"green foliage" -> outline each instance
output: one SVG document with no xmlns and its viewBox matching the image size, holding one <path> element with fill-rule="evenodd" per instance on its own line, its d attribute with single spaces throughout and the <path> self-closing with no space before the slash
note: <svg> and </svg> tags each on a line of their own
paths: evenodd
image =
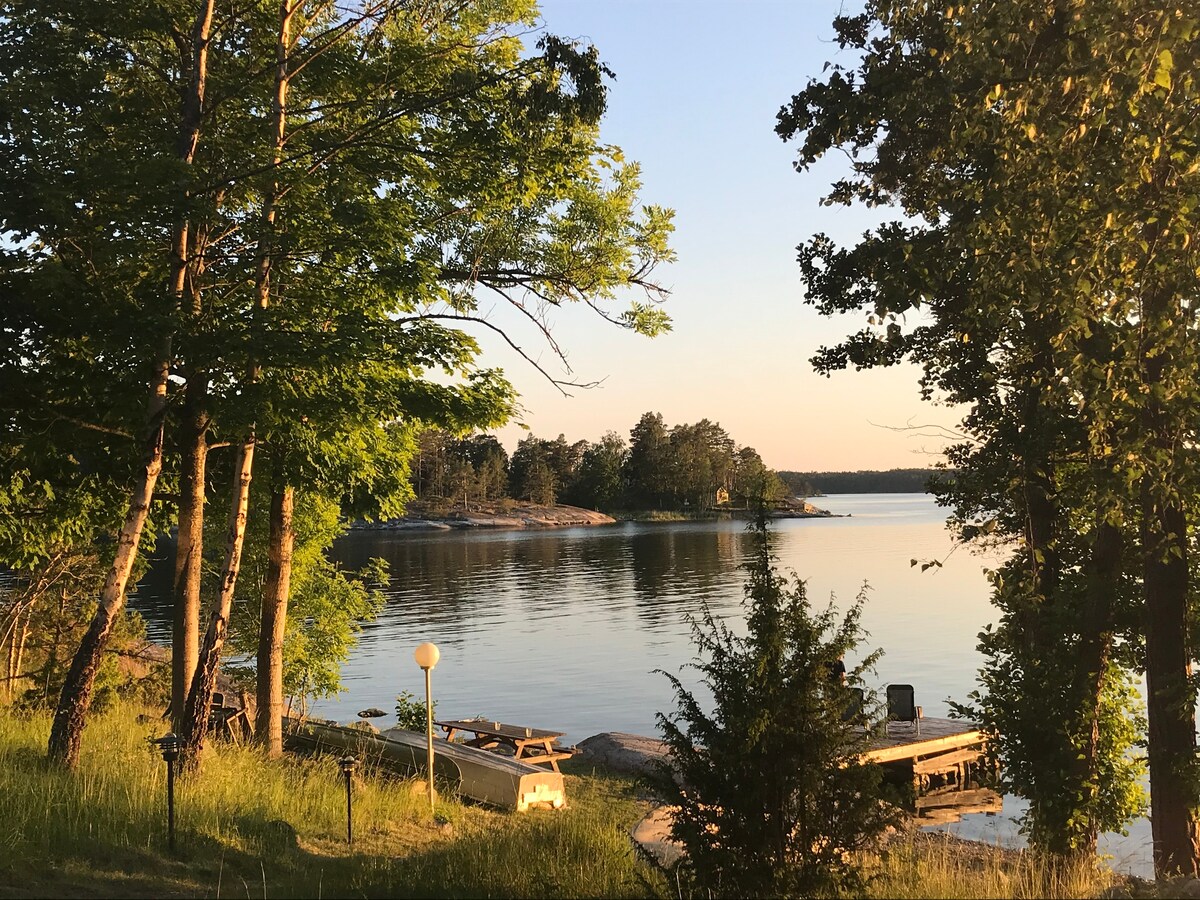
<svg viewBox="0 0 1200 900">
<path fill-rule="evenodd" d="M 753 447 L 739 447 L 719 424 L 707 419 L 667 428 L 660 414 L 646 413 L 632 430 L 630 444 L 613 431 L 594 443 L 582 440 L 570 443 L 563 434 L 552 440 L 529 434 L 520 441 L 510 460 L 494 437 L 485 434 L 457 440 L 443 429 L 425 428 L 418 437 L 418 452 L 412 477 L 415 493 L 429 509 L 447 509 L 446 501 L 456 505 L 499 499 L 505 472 L 509 497 L 546 505 L 558 502 L 610 512 L 622 509 L 704 512 L 716 505 L 718 490 L 727 490 L 735 505 L 746 507 L 755 496 L 772 502 L 789 498 L 793 492 L 775 472 L 767 468 Z"/>
<path fill-rule="evenodd" d="M 18 580 L 15 585 L 0 589 L 0 616 L 6 629 L 1 653 L 11 672 L 0 698 L 20 708 L 37 709 L 52 707 L 58 699 L 75 650 L 96 611 L 95 597 L 106 573 L 97 557 L 87 561 L 65 558 L 38 572 L 37 581 Z M 144 622 L 137 613 L 125 609 L 115 622 L 110 639 L 110 650 L 102 659 L 95 681 L 93 707 L 101 712 L 122 697 L 137 697 L 151 703 L 161 701 L 161 666 L 149 663 L 150 677 L 141 671 L 144 664 L 131 658 L 145 640 Z M 37 588 L 57 573 L 56 590 L 47 596 Z"/>
<path fill-rule="evenodd" d="M 970 694 L 970 703 L 953 705 L 956 713 L 983 725 L 989 735 L 988 750 L 1000 763 L 1000 785 L 1006 792 L 1029 799 L 1029 809 L 1021 818 L 1021 828 L 1033 846 L 1066 856 L 1091 854 L 1097 833 L 1121 832 L 1131 819 L 1146 812 L 1145 760 L 1130 750 L 1141 740 L 1145 727 L 1143 705 L 1121 664 L 1110 660 L 1102 673 L 1095 730 L 1080 705 L 1078 659 L 1072 651 L 1081 643 L 1078 602 L 1068 605 L 1068 591 L 1059 592 L 1057 608 L 1042 604 L 1022 576 L 1021 565 L 1012 563 L 992 575 L 995 588 L 992 600 L 1002 613 L 998 624 L 981 632 L 979 648 L 986 661 L 980 672 L 980 688 Z M 1095 758 L 1088 766 L 1080 766 L 1090 753 Z"/>
<path fill-rule="evenodd" d="M 428 712 L 425 702 L 415 697 L 411 692 L 404 691 L 396 696 L 396 706 L 397 722 L 400 727 L 409 730 L 422 733 L 426 733 L 428 725 Z M 437 702 L 433 700 L 432 706 L 435 716 Z"/>
<path fill-rule="evenodd" d="M 626 442 L 619 434 L 611 431 L 606 433 L 598 443 L 588 445 L 583 453 L 573 479 L 567 486 L 564 499 L 572 505 L 609 512 L 619 507 L 624 497 L 625 489 L 623 469 L 628 453 Z"/>
<path fill-rule="evenodd" d="M 511 496 L 543 505 L 553 505 L 564 487 L 573 481 L 586 441 L 569 446 L 563 434 L 555 440 L 546 440 L 530 435 L 520 440 L 510 460 L 509 479 Z"/>
<path fill-rule="evenodd" d="M 1008 551 L 993 592 L 1001 626 L 983 636 L 983 689 L 970 709 L 994 734 L 1013 787 L 1031 799 L 1026 830 L 1039 849 L 1068 854 L 1092 850 L 1099 828 L 1116 827 L 1139 808 L 1133 770 L 1125 763 L 1140 726 L 1127 701 L 1130 670 L 1144 667 L 1149 675 L 1150 773 L 1158 799 L 1153 824 L 1160 863 L 1190 871 L 1197 865 L 1190 830 L 1200 798 L 1194 758 L 1194 687 L 1186 670 L 1187 610 L 1195 592 L 1185 562 L 1196 493 L 1196 295 L 1200 279 L 1193 257 L 1200 169 L 1190 163 L 1200 136 L 1194 109 L 1200 86 L 1193 61 L 1200 59 L 1200 22 L 1177 5 L 1116 0 L 1048 5 L 1032 2 L 936 7 L 923 2 L 870 2 L 860 16 L 839 16 L 834 24 L 844 55 L 780 109 L 777 133 L 797 142 L 801 170 L 836 148 L 852 159 L 850 173 L 831 187 L 828 203 L 891 206 L 897 215 L 846 248 L 819 234 L 798 248 L 809 300 L 822 314 L 856 314 L 860 329 L 812 358 L 819 372 L 914 362 L 923 367 L 923 395 L 966 405 L 963 442 L 946 452 L 955 479 L 935 487 L 961 540 Z"/>
<path fill-rule="evenodd" d="M 880 655 L 876 650 L 848 673 L 847 685 L 831 683 L 828 673 L 835 662 L 861 642 L 862 593 L 841 617 L 832 603 L 819 612 L 811 609 L 802 580 L 781 576 L 774 567 L 765 520 L 761 516 L 754 528 L 754 551 L 745 588 L 748 634 L 740 638 L 708 611 L 693 626 L 701 682 L 714 698 L 710 714 L 676 676 L 668 675 L 676 693 L 677 712 L 657 717 L 671 760 L 654 781 L 657 793 L 680 810 L 674 814 L 672 836 L 687 848 L 686 865 L 708 896 L 809 896 L 861 891 L 864 881 L 853 857 L 897 818 L 897 811 L 881 801 L 881 770 L 854 762 L 868 746 L 873 732 L 843 715 L 852 701 L 849 688 L 859 686 Z"/>
<path fill-rule="evenodd" d="M 662 414 L 645 412 L 631 430 L 628 456 L 626 468 L 630 507 L 642 509 L 668 509 L 671 483 L 674 471 L 669 449 L 669 436 Z"/>
<path fill-rule="evenodd" d="M 386 568 L 380 559 L 356 574 L 344 572 L 327 556 L 334 540 L 348 529 L 335 502 L 314 492 L 296 491 L 293 520 L 296 533 L 292 567 L 291 590 L 283 649 L 283 688 L 285 695 L 300 701 L 334 695 L 341 690 L 340 667 L 353 648 L 364 622 L 374 618 L 385 602 L 379 588 L 387 583 Z M 262 592 L 267 575 L 267 515 L 251 515 L 229 641 L 233 653 L 253 658 L 258 647 Z M 269 503 L 269 492 L 255 492 L 251 500 L 256 505 Z"/>
</svg>

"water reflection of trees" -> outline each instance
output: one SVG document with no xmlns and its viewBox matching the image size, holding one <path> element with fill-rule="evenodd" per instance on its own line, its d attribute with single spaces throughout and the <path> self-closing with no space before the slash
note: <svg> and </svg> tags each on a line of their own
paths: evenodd
<svg viewBox="0 0 1200 900">
<path fill-rule="evenodd" d="M 744 531 L 724 524 L 708 527 L 666 527 L 649 529 L 632 537 L 630 544 L 630 557 L 638 615 L 647 626 L 656 629 L 677 627 L 682 616 L 699 614 L 702 602 L 707 601 L 715 612 L 734 607 L 740 602 L 742 579 L 739 568 L 743 557 Z"/>
<path fill-rule="evenodd" d="M 497 608 L 517 604 L 539 608 L 551 603 L 559 610 L 572 603 L 589 601 L 592 595 L 610 589 L 621 577 L 622 540 L 600 535 L 574 535 L 562 532 L 477 532 L 424 535 L 357 532 L 334 547 L 337 559 L 348 567 L 358 566 L 373 556 L 388 561 L 392 580 L 385 592 L 389 603 L 377 624 L 385 625 L 408 619 L 437 625 L 464 624 L 485 615 L 498 616 Z"/>
<path fill-rule="evenodd" d="M 389 601 L 377 621 L 366 627 L 422 626 L 445 632 L 467 631 L 483 618 L 502 619 L 518 613 L 557 611 L 569 615 L 579 603 L 614 611 L 631 604 L 642 624 L 652 630 L 677 631 L 684 614 L 698 614 L 702 600 L 708 600 L 714 611 L 733 611 L 740 603 L 745 532 L 727 523 L 677 525 L 636 525 L 583 531 L 404 533 L 358 530 L 336 542 L 333 557 L 347 569 L 359 569 L 373 556 L 386 559 L 392 580 L 385 591 Z M 154 633 L 164 639 L 170 634 L 171 596 L 171 561 L 164 557 L 147 574 L 132 605 L 145 615 Z"/>
<path fill-rule="evenodd" d="M 334 557 L 347 568 L 358 568 L 374 556 L 388 562 L 390 581 L 384 592 L 388 602 L 374 627 L 404 620 L 439 625 L 461 623 L 477 616 L 480 607 L 492 602 L 497 576 L 512 568 L 512 547 L 509 541 L 477 540 L 475 535 L 448 534 L 424 535 L 374 533 L 366 531 L 354 533 L 335 544 Z"/>
<path fill-rule="evenodd" d="M 639 619 L 650 628 L 675 630 L 684 614 L 697 614 L 704 599 L 717 609 L 734 609 L 740 601 L 744 533 L 740 527 L 719 523 L 707 525 L 636 526 L 571 533 L 555 532 L 456 533 L 420 536 L 358 532 L 336 546 L 337 559 L 352 568 L 377 555 L 388 561 L 392 575 L 388 607 L 381 618 L 381 625 L 404 618 L 436 624 L 463 623 L 486 613 L 496 614 L 496 606 L 512 603 L 538 607 L 551 602 L 561 609 L 579 603 L 617 605 L 632 599 Z"/>
</svg>

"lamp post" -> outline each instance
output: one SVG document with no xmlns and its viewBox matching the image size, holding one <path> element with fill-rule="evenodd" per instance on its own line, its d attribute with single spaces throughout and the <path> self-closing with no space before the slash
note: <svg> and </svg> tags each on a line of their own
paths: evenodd
<svg viewBox="0 0 1200 900">
<path fill-rule="evenodd" d="M 174 799 L 174 764 L 179 755 L 180 742 L 175 733 L 171 732 L 153 742 L 161 749 L 162 757 L 167 766 L 167 795 L 168 817 L 168 844 L 169 848 L 173 853 L 176 847 L 175 834 Z"/>
<path fill-rule="evenodd" d="M 356 758 L 352 755 L 348 755 L 339 759 L 339 766 L 345 778 L 347 816 L 347 844 L 352 846 L 352 775 L 357 763 Z"/>
<path fill-rule="evenodd" d="M 414 653 L 414 658 L 419 667 L 423 670 L 425 677 L 427 720 L 426 734 L 427 740 L 427 779 L 431 813 L 435 810 L 435 795 L 433 777 L 434 760 L 433 741 L 433 727 L 431 689 L 431 671 L 436 665 L 440 658 L 440 652 L 436 645 L 430 642 L 425 642 L 418 646 Z"/>
</svg>

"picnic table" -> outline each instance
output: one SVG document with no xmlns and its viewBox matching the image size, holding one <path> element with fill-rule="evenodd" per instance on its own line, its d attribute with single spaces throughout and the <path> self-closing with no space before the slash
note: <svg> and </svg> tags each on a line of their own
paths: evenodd
<svg viewBox="0 0 1200 900">
<path fill-rule="evenodd" d="M 523 762 L 540 765 L 547 764 L 556 772 L 560 772 L 556 761 L 574 756 L 574 750 L 553 743 L 564 733 L 486 720 L 445 720 L 434 723 L 445 731 L 447 740 L 453 740 L 457 734 L 470 732 L 474 736 L 463 741 L 466 746 L 489 750 L 505 747 L 512 750 L 515 759 Z"/>
</svg>

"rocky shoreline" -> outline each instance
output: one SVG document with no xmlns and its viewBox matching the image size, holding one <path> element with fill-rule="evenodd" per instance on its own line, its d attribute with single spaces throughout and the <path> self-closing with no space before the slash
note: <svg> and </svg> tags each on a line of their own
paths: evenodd
<svg viewBox="0 0 1200 900">
<path fill-rule="evenodd" d="M 356 529 L 381 530 L 453 530 L 573 527 L 613 524 L 618 520 L 603 513 L 567 505 L 544 506 L 533 504 L 473 504 L 469 507 L 455 509 L 442 514 L 417 509 L 405 517 L 373 523 L 354 523 Z"/>
<path fill-rule="evenodd" d="M 604 513 L 568 505 L 543 505 L 508 502 L 475 503 L 446 510 L 432 510 L 415 503 L 406 516 L 377 522 L 355 522 L 352 527 L 357 530 L 415 531 L 438 531 L 484 529 L 511 529 L 573 527 L 616 524 L 618 519 Z M 797 501 L 771 512 L 770 518 L 829 518 L 838 516 L 804 501 Z M 712 517 L 749 518 L 746 510 L 718 509 L 712 511 Z M 644 516 L 646 521 L 675 521 L 647 510 Z M 625 520 L 641 521 L 643 516 L 636 513 L 621 517 Z M 677 521 L 694 521 L 697 516 L 680 514 Z"/>
</svg>

